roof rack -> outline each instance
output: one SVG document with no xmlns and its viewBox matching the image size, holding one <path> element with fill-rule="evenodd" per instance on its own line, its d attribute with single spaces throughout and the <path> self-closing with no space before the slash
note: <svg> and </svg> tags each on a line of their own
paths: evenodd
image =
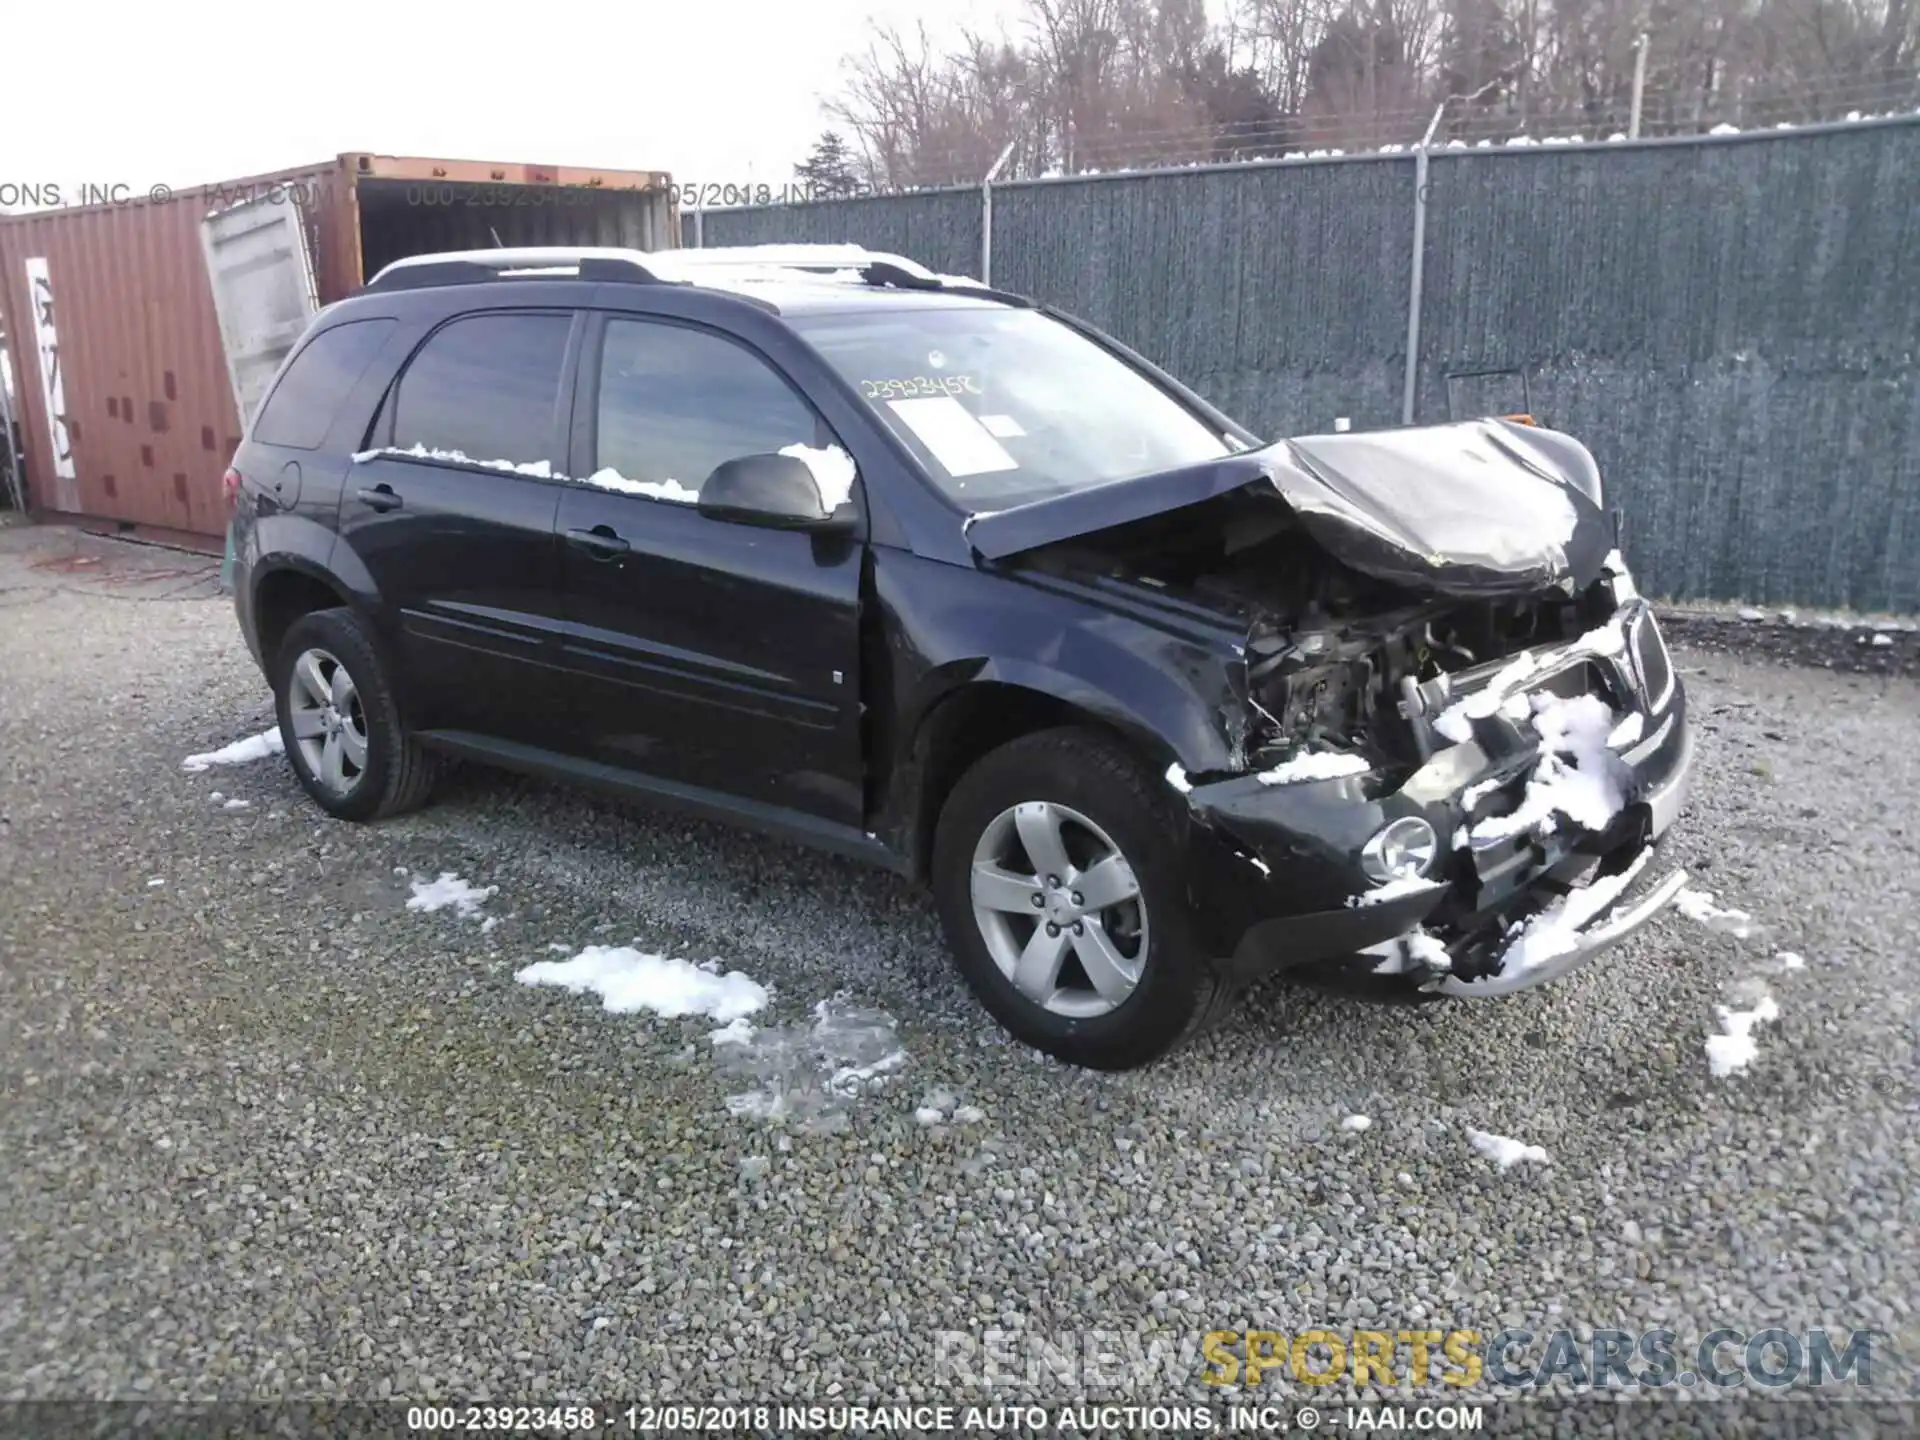
<svg viewBox="0 0 1920 1440">
<path fill-rule="evenodd" d="M 529 247 L 433 253 L 403 258 L 384 266 L 362 290 L 370 293 L 509 279 L 567 279 L 579 281 L 681 284 L 731 289 L 744 282 L 854 274 L 866 285 L 932 291 L 959 290 L 1022 306 L 1031 305 L 1027 298 L 992 289 L 968 278 L 940 275 L 905 257 L 849 244 L 796 244 L 646 251 L 617 247 Z"/>
</svg>

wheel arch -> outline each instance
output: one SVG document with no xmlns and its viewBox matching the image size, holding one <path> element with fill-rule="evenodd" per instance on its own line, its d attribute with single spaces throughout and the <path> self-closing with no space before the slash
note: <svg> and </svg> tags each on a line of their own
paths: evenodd
<svg viewBox="0 0 1920 1440">
<path fill-rule="evenodd" d="M 909 862 L 909 875 L 918 883 L 929 878 L 934 832 L 946 799 L 962 775 L 984 755 L 1023 735 L 1069 726 L 1087 728 L 1114 739 L 1156 771 L 1171 763 L 1175 750 L 1144 718 L 1102 694 L 1090 694 L 1063 675 L 1026 665 L 989 665 L 968 681 L 953 686 L 930 701 L 921 712 L 896 780 L 896 837 Z"/>
<path fill-rule="evenodd" d="M 270 669 L 288 630 L 303 616 L 314 611 L 339 607 L 356 608 L 352 593 L 325 570 L 302 557 L 288 556 L 271 558 L 256 567 L 252 582 L 252 611 L 263 667 Z"/>
</svg>

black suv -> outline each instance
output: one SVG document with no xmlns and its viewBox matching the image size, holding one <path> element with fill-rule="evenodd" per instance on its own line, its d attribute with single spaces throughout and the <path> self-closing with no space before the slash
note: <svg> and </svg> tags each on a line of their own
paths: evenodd
<svg viewBox="0 0 1920 1440">
<path fill-rule="evenodd" d="M 1645 874 L 1683 799 L 1691 754 L 1683 694 L 1649 606 L 1634 593 L 1591 455 L 1570 437 L 1511 419 L 1262 441 L 1112 338 L 1048 307 L 851 246 L 662 252 L 496 250 L 405 259 L 318 316 L 284 365 L 234 461 L 235 606 L 248 645 L 272 685 L 287 754 L 302 786 L 332 816 L 365 821 L 421 803 L 443 758 L 461 757 L 667 803 L 867 860 L 929 884 L 964 978 L 1011 1033 L 1057 1057 L 1105 1069 L 1142 1065 L 1199 1028 L 1248 980 L 1276 970 L 1385 997 L 1494 996 L 1549 981 L 1641 924 L 1675 896 L 1685 876 Z"/>
</svg>

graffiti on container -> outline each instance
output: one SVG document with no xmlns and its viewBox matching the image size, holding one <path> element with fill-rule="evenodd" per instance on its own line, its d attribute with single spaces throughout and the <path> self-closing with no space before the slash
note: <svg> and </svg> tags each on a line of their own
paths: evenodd
<svg viewBox="0 0 1920 1440">
<path fill-rule="evenodd" d="M 78 511 L 78 498 L 73 481 L 76 475 L 68 428 L 59 342 L 55 325 L 55 304 L 47 258 L 27 257 L 25 264 L 41 381 L 42 396 L 50 437 L 56 479 L 67 482 L 56 487 L 62 510 Z"/>
</svg>

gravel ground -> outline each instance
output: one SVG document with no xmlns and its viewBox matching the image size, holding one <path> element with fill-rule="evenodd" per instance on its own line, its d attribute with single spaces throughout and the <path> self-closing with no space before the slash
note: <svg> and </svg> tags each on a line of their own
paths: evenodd
<svg viewBox="0 0 1920 1440">
<path fill-rule="evenodd" d="M 1875 1380 L 1910 1394 L 1920 1298 L 1920 1065 L 1915 1062 L 1920 684 L 1680 647 L 1703 741 L 1695 798 L 1676 848 L 1721 903 L 1751 911 L 1768 933 L 1743 939 L 1673 914 L 1558 987 L 1513 1000 L 1401 1010 L 1274 986 L 1202 1043 L 1150 1071 L 1111 1078 L 1069 1071 L 1003 1041 L 953 977 L 928 905 L 903 883 L 836 860 L 478 770 L 457 773 L 426 812 L 370 828 L 328 822 L 302 798 L 282 759 L 184 774 L 181 759 L 266 728 L 272 712 L 207 562 L 46 529 L 0 531 L 0 1031 L 5 1037 L 0 1143 L 0 1396 L 790 1399 L 865 1401 L 955 1397 L 936 1369 L 940 1332 L 1113 1335 L 1188 1347 L 1209 1329 L 1600 1327 L 1884 1329 Z M 592 997 L 514 983 L 519 967 L 597 941 L 722 962 L 772 988 L 772 1021 L 799 1024 L 829 995 L 894 1016 L 908 1063 L 837 1110 L 839 1130 L 735 1117 L 705 1022 L 606 1013 Z M 1750 998 L 1758 976 L 1779 1005 L 1749 1070 L 1715 1079 L 1706 1060 L 1717 1004 Z M 496 890 L 477 918 L 407 910 L 408 877 L 449 871 Z M 1551 1160 L 1502 1171 L 1468 1144 L 1469 1126 L 1543 1147 Z M 1214 1399 L 1193 1365 L 1108 1394 Z M 1068 1398 L 1045 1374 L 958 1396 L 963 1403 Z"/>
</svg>

